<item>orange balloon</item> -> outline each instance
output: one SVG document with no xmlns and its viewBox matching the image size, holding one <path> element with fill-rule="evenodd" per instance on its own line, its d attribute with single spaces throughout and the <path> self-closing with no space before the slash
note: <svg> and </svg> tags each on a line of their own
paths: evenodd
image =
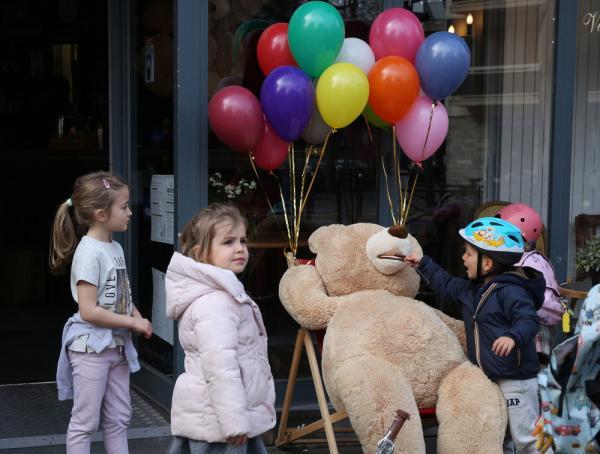
<svg viewBox="0 0 600 454">
<path fill-rule="evenodd" d="M 377 61 L 371 69 L 368 75 L 370 90 L 368 103 L 376 114 L 387 123 L 394 124 L 404 116 L 409 110 L 419 94 L 420 86 L 418 73 L 410 61 L 402 57 L 396 56 L 387 56 Z"/>
</svg>

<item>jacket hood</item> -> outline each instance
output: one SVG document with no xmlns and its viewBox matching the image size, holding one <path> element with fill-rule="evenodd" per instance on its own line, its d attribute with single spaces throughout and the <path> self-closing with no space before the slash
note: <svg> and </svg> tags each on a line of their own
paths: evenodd
<svg viewBox="0 0 600 454">
<path fill-rule="evenodd" d="M 167 317 L 174 319 L 179 319 L 189 305 L 203 296 L 213 292 L 222 291 L 227 292 L 237 303 L 245 303 L 251 301 L 250 297 L 245 293 L 243 285 L 232 271 L 227 270 L 211 265 L 198 262 L 175 251 L 169 264 L 166 275 L 166 309 Z"/>
<path fill-rule="evenodd" d="M 537 310 L 541 308 L 545 297 L 546 282 L 542 274 L 533 268 L 529 267 L 515 267 L 514 270 L 499 274 L 493 281 L 500 284 L 503 283 L 510 283 L 515 284 L 525 289 L 531 297 Z"/>
</svg>

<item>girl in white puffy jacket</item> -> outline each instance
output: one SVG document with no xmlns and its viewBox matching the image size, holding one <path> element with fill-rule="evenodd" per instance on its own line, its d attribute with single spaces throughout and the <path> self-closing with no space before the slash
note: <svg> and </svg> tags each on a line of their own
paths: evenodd
<svg viewBox="0 0 600 454">
<path fill-rule="evenodd" d="M 179 339 L 185 354 L 185 371 L 177 380 L 173 394 L 171 414 L 171 430 L 174 437 L 168 454 L 189 453 L 193 454 L 216 453 L 267 453 L 260 434 L 274 427 L 276 420 L 274 383 L 267 357 L 267 337 L 259 308 L 246 293 L 236 274 L 243 272 L 248 260 L 248 251 L 246 243 L 246 221 L 237 209 L 228 205 L 214 204 L 201 210 L 186 226 L 181 236 L 181 252 L 173 255 L 166 274 L 167 316 L 179 321 Z"/>
</svg>

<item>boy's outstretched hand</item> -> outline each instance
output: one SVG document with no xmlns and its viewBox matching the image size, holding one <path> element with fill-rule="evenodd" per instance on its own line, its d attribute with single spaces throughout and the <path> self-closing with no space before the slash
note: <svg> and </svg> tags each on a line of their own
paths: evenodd
<svg viewBox="0 0 600 454">
<path fill-rule="evenodd" d="M 499 356 L 507 356 L 512 350 L 515 346 L 515 341 L 511 337 L 505 336 L 501 336 L 494 341 L 492 348 L 493 352 Z"/>
<path fill-rule="evenodd" d="M 419 266 L 422 257 L 412 253 L 410 254 L 409 254 L 404 257 L 404 261 L 414 268 Z"/>
</svg>

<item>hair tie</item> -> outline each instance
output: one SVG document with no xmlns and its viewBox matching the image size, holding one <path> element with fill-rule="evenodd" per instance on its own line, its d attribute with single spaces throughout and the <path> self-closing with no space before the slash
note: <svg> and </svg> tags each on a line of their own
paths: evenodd
<svg viewBox="0 0 600 454">
<path fill-rule="evenodd" d="M 69 208 L 73 207 L 73 204 L 71 198 L 69 198 L 66 200 L 66 204 L 67 204 Z"/>
</svg>

